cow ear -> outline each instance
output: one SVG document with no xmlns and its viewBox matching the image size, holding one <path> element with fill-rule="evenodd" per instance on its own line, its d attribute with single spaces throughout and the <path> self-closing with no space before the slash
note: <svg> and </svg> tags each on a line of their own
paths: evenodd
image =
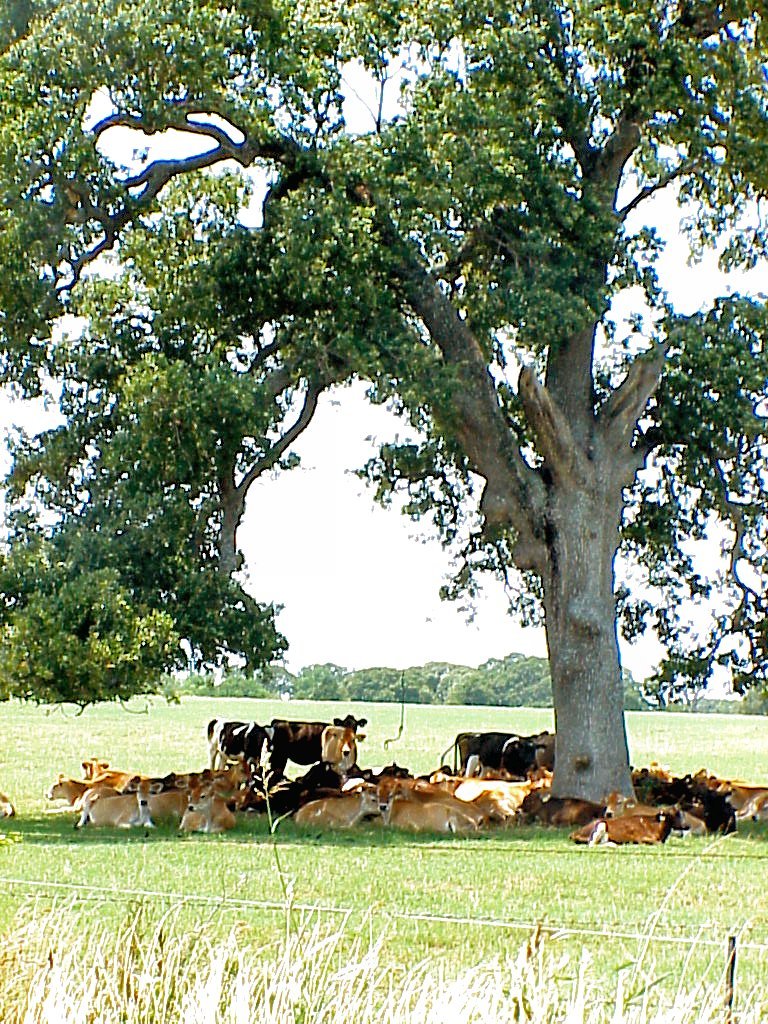
<svg viewBox="0 0 768 1024">
<path fill-rule="evenodd" d="M 362 719 L 357 720 L 357 728 L 361 728 L 366 726 L 368 721 L 368 720 L 364 718 Z"/>
<path fill-rule="evenodd" d="M 358 742 L 362 741 L 366 738 L 366 734 L 357 733 L 355 737 Z"/>
<path fill-rule="evenodd" d="M 339 718 L 335 718 L 332 720 L 332 724 L 337 727 L 343 727 L 343 720 Z"/>
</svg>

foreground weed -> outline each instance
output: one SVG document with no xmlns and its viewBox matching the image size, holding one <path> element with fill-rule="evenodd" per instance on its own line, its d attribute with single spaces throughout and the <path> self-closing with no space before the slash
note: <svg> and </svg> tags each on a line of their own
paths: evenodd
<svg viewBox="0 0 768 1024">
<path fill-rule="evenodd" d="M 266 949 L 258 947 L 257 937 L 241 924 L 223 935 L 213 919 L 190 928 L 177 907 L 154 919 L 149 908 L 141 908 L 115 932 L 92 926 L 72 905 L 47 910 L 32 905 L 20 917 L 0 947 L 0 1019 L 6 1024 L 215 1024 L 346 1024 L 353 1019 L 358 1024 L 540 1024 L 724 1024 L 727 1017 L 720 977 L 687 989 L 683 975 L 671 995 L 648 982 L 639 990 L 631 970 L 619 972 L 612 992 L 594 976 L 591 959 L 585 954 L 575 960 L 552 951 L 537 933 L 513 955 L 471 966 L 426 959 L 405 969 L 394 968 L 381 956 L 385 933 L 354 934 L 349 920 L 330 928 L 309 914 Z M 757 1024 L 767 1018 L 768 989 L 741 995 L 738 1018 L 741 1024 Z M 646 963 L 644 974 L 649 979 L 654 965 Z"/>
</svg>

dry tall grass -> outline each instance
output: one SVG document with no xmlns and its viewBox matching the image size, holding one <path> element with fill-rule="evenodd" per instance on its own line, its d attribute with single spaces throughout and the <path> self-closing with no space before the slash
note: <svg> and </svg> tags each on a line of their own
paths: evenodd
<svg viewBox="0 0 768 1024">
<path fill-rule="evenodd" d="M 91 924 L 71 905 L 47 910 L 32 906 L 21 915 L 14 930 L 0 943 L 0 1020 L 8 1024 L 338 1024 L 521 1024 L 726 1024 L 722 979 L 714 968 L 711 981 L 688 988 L 684 961 L 675 992 L 652 984 L 652 964 L 620 973 L 611 992 L 595 981 L 588 958 L 570 962 L 535 935 L 509 957 L 471 966 L 430 960 L 414 964 L 407 972 L 389 967 L 381 953 L 386 934 L 374 935 L 372 923 L 355 936 L 349 922 L 329 928 L 316 918 L 286 913 L 286 927 L 278 943 L 258 949 L 257 938 L 244 924 L 222 935 L 211 918 L 198 927 L 185 927 L 178 906 L 158 920 L 140 912 L 116 930 Z M 739 993 L 737 1024 L 757 1024 L 768 1019 L 768 992 Z"/>
</svg>

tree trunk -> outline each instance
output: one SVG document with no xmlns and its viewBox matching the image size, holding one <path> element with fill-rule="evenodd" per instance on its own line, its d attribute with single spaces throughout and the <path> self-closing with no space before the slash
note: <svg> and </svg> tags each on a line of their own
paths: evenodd
<svg viewBox="0 0 768 1024">
<path fill-rule="evenodd" d="M 618 546 L 621 491 L 609 485 L 593 461 L 591 479 L 571 488 L 562 485 L 551 487 L 547 515 L 548 569 L 543 580 L 547 638 L 552 681 L 556 736 L 554 795 L 601 801 L 613 790 L 630 796 L 632 788 L 623 706 L 623 688 L 617 638 L 613 564 Z"/>
</svg>

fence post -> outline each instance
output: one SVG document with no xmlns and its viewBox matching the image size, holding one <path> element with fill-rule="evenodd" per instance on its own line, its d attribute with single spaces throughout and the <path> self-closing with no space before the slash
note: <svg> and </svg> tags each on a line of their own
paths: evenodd
<svg viewBox="0 0 768 1024">
<path fill-rule="evenodd" d="M 726 1014 L 725 1020 L 726 1024 L 732 1024 L 733 1018 L 734 985 L 735 979 L 736 955 L 736 936 L 729 936 L 727 943 L 726 976 L 725 996 Z"/>
</svg>

